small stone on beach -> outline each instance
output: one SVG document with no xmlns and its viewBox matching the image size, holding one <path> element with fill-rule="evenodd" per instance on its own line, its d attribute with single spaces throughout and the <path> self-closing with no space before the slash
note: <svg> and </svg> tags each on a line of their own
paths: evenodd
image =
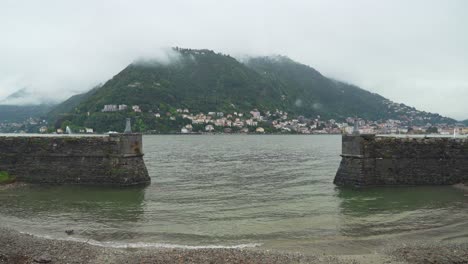
<svg viewBox="0 0 468 264">
<path fill-rule="evenodd" d="M 37 263 L 48 263 L 52 262 L 51 257 L 49 255 L 45 254 L 37 258 L 34 258 L 34 262 Z"/>
</svg>

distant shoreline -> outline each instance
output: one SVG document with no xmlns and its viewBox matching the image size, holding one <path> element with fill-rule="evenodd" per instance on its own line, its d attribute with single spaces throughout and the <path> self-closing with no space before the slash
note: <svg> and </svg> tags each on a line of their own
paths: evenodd
<svg viewBox="0 0 468 264">
<path fill-rule="evenodd" d="M 303 136 L 327 136 L 334 135 L 332 136 L 340 135 L 342 134 L 306 134 L 296 133 L 298 134 L 292 133 L 163 133 L 159 134 L 143 133 L 143 135 L 178 135 L 183 136 L 188 135 L 192 136 L 209 135 L 236 135 L 242 136 L 240 135 L 259 136 L 277 135 L 286 136 L 294 135 Z"/>
<path fill-rule="evenodd" d="M 186 136 L 220 135 L 253 136 L 267 136 L 274 135 L 289 136 L 293 135 L 300 136 L 340 136 L 345 134 L 337 133 L 318 133 L 314 134 L 296 133 L 258 133 L 254 132 L 246 133 L 239 133 L 207 132 L 185 133 L 181 133 L 140 133 L 145 136 L 152 135 L 161 135 L 165 136 L 169 135 Z M 0 133 L 0 136 L 13 136 L 11 135 L 20 136 L 46 136 L 50 137 L 57 136 L 65 136 L 63 137 L 72 136 L 94 137 L 106 136 L 113 133 L 101 133 L 83 134 L 79 133 L 73 134 L 61 134 L 39 133 Z M 454 138 L 453 135 L 427 134 L 368 134 L 371 135 L 375 135 L 379 137 L 398 137 L 421 138 Z M 460 138 L 458 139 L 468 138 L 468 135 L 457 135 L 455 138 Z"/>
<path fill-rule="evenodd" d="M 216 133 L 205 132 L 201 133 L 141 133 L 144 135 L 179 135 L 183 136 L 188 135 L 186 136 L 209 135 L 255 135 L 255 136 L 259 135 L 263 136 L 264 135 L 289 135 L 312 136 L 316 136 L 343 135 L 341 134 L 314 134 L 292 133 L 254 133 L 256 132 L 248 133 Z M 109 133 L 105 133 L 83 134 L 52 134 L 30 133 L 0 133 L 0 136 L 18 135 L 33 136 L 91 136 L 89 137 L 96 136 L 104 136 L 109 135 Z"/>
</svg>

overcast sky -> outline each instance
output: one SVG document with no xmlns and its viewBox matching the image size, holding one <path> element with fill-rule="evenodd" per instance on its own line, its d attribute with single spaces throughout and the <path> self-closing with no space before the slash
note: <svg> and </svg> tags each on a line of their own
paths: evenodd
<svg viewBox="0 0 468 264">
<path fill-rule="evenodd" d="M 99 83 L 106 81 L 135 59 L 144 56 L 161 56 L 163 48 L 175 46 L 190 48 L 206 48 L 236 56 L 281 54 L 313 67 L 325 75 L 355 84 L 370 91 L 378 93 L 392 100 L 458 119 L 468 119 L 468 1 L 442 0 L 438 1 L 420 0 L 394 0 L 380 1 L 368 0 L 316 1 L 270 0 L 154 1 L 83 0 L 75 1 L 42 1 L 0 0 L 0 99 L 25 86 L 38 98 L 64 99 L 72 94 L 86 90 Z"/>
</svg>

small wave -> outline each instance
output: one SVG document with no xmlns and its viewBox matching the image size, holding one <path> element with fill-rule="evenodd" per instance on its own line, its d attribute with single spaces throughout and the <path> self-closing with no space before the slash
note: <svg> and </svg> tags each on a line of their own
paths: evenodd
<svg viewBox="0 0 468 264">
<path fill-rule="evenodd" d="M 41 235 L 24 232 L 19 232 L 21 233 L 30 235 L 41 238 L 53 240 L 68 241 L 72 241 L 77 242 L 86 243 L 90 245 L 109 248 L 130 248 L 134 249 L 139 248 L 151 248 L 174 249 L 237 249 L 252 248 L 261 246 L 263 244 L 257 243 L 251 243 L 232 245 L 202 245 L 196 246 L 165 243 L 156 243 L 136 242 L 132 243 L 128 242 L 102 242 L 90 239 L 77 238 L 75 237 L 61 238 L 53 237 L 49 235 Z"/>
<path fill-rule="evenodd" d="M 253 248 L 262 245 L 257 243 L 252 243 L 233 245 L 207 245 L 199 246 L 181 245 L 177 244 L 159 243 L 146 243 L 142 242 L 132 243 L 112 242 L 108 242 L 88 241 L 89 244 L 98 246 L 116 248 L 157 248 L 180 249 L 234 249 Z"/>
</svg>

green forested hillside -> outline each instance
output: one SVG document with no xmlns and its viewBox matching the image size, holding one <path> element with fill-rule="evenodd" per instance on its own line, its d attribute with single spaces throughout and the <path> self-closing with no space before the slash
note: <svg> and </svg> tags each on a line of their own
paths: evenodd
<svg viewBox="0 0 468 264">
<path fill-rule="evenodd" d="M 70 114 L 75 112 L 77 107 L 84 101 L 92 96 L 100 87 L 101 86 L 97 86 L 87 92 L 80 94 L 78 94 L 74 95 L 65 101 L 55 106 L 48 114 L 49 118 L 53 119 L 57 118 L 61 115 L 66 114 Z"/>
<path fill-rule="evenodd" d="M 341 118 L 352 116 L 358 116 L 363 118 L 375 120 L 391 116 L 393 113 L 386 110 L 385 104 L 386 99 L 376 94 L 371 93 L 360 88 L 327 78 L 311 67 L 295 62 L 286 57 L 277 56 L 279 57 L 270 57 L 252 58 L 247 63 L 248 66 L 260 73 L 266 78 L 284 87 L 285 95 L 289 102 L 293 102 L 288 106 L 292 112 L 309 116 L 321 115 L 326 117 Z"/>
<path fill-rule="evenodd" d="M 24 121 L 29 118 L 36 118 L 43 117 L 47 116 L 48 111 L 54 106 L 50 105 L 47 105 L 28 105 L 24 106 L 8 105 L 0 105 L 0 123 L 5 122 L 20 122 Z"/>
<path fill-rule="evenodd" d="M 57 126 L 63 126 L 63 122 L 74 125 L 94 127 L 97 131 L 118 130 L 123 129 L 122 118 L 132 116 L 140 123 L 139 130 L 155 130 L 166 132 L 175 124 L 179 125 L 185 122 L 181 120 L 162 121 L 155 122 L 151 113 L 172 113 L 177 108 L 187 108 L 193 113 L 216 111 L 228 113 L 237 112 L 248 112 L 255 108 L 263 111 L 286 110 L 292 117 L 301 115 L 314 118 L 319 115 L 323 118 L 343 119 L 355 116 L 371 120 L 394 118 L 424 123 L 431 122 L 455 122 L 450 119 L 417 110 L 402 104 L 396 104 L 378 95 L 348 84 L 327 78 L 314 69 L 283 56 L 252 58 L 242 63 L 230 56 L 207 50 L 175 49 L 176 55 L 171 62 L 166 63 L 150 60 L 132 63 L 103 85 L 85 94 L 72 97 L 50 113 Z M 143 113 L 137 113 L 130 111 L 107 113 L 102 112 L 104 105 L 139 105 Z"/>
<path fill-rule="evenodd" d="M 235 109 L 244 110 L 249 110 L 254 107 L 265 108 L 282 107 L 280 99 L 282 92 L 277 85 L 231 57 L 214 53 L 213 51 L 203 50 L 199 51 L 181 50 L 180 55 L 174 62 L 167 64 L 162 64 L 155 61 L 142 61 L 131 64 L 97 90 L 93 96 L 83 101 L 78 108 L 79 112 L 98 112 L 107 104 L 117 104 L 138 105 L 144 110 L 150 110 L 155 109 L 166 110 L 177 107 L 186 107 L 196 111 L 211 111 L 222 110 L 226 111 Z"/>
<path fill-rule="evenodd" d="M 397 104 L 377 94 L 362 89 L 356 86 L 328 78 L 322 75 L 314 69 L 283 56 L 277 56 L 273 57 L 263 57 L 253 58 L 247 61 L 246 65 L 254 69 L 272 82 L 280 84 L 288 101 L 294 103 L 288 105 L 288 109 L 292 112 L 308 116 L 320 115 L 327 118 L 334 118 L 341 119 L 355 116 L 370 120 L 391 119 L 404 119 L 412 117 L 420 117 L 429 122 L 447 122 L 452 123 L 454 120 L 434 114 L 418 111 L 415 109 L 402 104 Z"/>
</svg>

